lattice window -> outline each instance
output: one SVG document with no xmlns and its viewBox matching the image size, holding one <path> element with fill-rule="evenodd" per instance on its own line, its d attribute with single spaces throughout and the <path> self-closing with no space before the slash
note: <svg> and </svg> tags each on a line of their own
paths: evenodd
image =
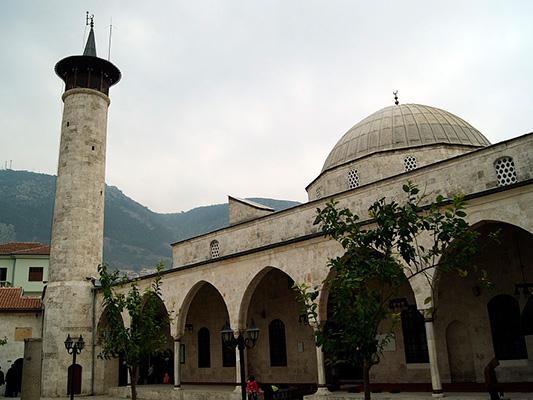
<svg viewBox="0 0 533 400">
<path fill-rule="evenodd" d="M 353 169 L 348 171 L 347 180 L 348 178 L 348 188 L 351 189 L 355 188 L 359 186 L 359 174 L 357 169 Z"/>
<path fill-rule="evenodd" d="M 213 240 L 210 244 L 210 248 L 211 258 L 218 258 L 220 254 L 220 248 L 219 243 L 217 240 Z"/>
<path fill-rule="evenodd" d="M 497 160 L 494 164 L 496 170 L 498 181 L 498 186 L 504 186 L 512 184 L 517 182 L 516 170 L 513 159 L 510 157 L 502 157 Z"/>
<path fill-rule="evenodd" d="M 316 197 L 318 199 L 322 197 L 322 187 L 320 186 L 318 186 L 315 191 Z"/>
<path fill-rule="evenodd" d="M 409 155 L 404 158 L 404 165 L 405 171 L 409 171 L 413 170 L 417 168 L 417 161 L 415 156 Z"/>
</svg>

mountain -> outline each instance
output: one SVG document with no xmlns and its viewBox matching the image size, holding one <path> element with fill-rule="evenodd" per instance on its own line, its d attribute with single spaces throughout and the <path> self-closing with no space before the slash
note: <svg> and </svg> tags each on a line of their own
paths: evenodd
<svg viewBox="0 0 533 400">
<path fill-rule="evenodd" d="M 174 213 L 156 213 L 128 197 L 116 187 L 106 185 L 105 200 L 104 245 L 104 261 L 113 267 L 123 270 L 139 271 L 143 268 L 152 268 L 159 260 L 164 259 L 166 266 L 171 266 L 171 254 L 170 243 L 186 239 L 227 226 L 228 204 L 219 204 L 195 208 L 186 212 Z M 0 243 L 11 241 L 37 241 L 49 243 L 55 190 L 55 176 L 27 171 L 0 170 Z M 298 202 L 272 199 L 252 198 L 250 200 L 263 204 L 277 210 L 289 208 L 299 204 Z"/>
</svg>

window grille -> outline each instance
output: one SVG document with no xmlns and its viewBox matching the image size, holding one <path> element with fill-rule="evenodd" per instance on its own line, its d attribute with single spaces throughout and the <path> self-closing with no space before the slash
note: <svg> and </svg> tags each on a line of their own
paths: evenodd
<svg viewBox="0 0 533 400">
<path fill-rule="evenodd" d="M 510 157 L 502 157 L 496 160 L 494 164 L 496 171 L 499 186 L 504 186 L 512 184 L 518 182 L 517 178 L 516 171 L 513 159 Z"/>
<path fill-rule="evenodd" d="M 415 156 L 410 155 L 404 158 L 404 167 L 406 172 L 409 171 L 413 170 L 417 168 L 417 161 Z"/>
<path fill-rule="evenodd" d="M 322 197 L 322 188 L 323 187 L 319 186 L 316 188 L 315 195 L 316 193 L 316 198 L 318 199 Z"/>
<path fill-rule="evenodd" d="M 402 329 L 403 335 L 406 363 L 429 363 L 429 358 L 427 344 L 424 318 L 414 305 L 409 305 L 406 309 L 401 312 Z"/>
<path fill-rule="evenodd" d="M 286 347 L 285 326 L 283 322 L 278 319 L 274 319 L 269 325 L 269 336 L 270 358 L 270 362 L 271 366 L 287 366 L 287 354 Z"/>
<path fill-rule="evenodd" d="M 209 331 L 206 327 L 202 327 L 198 332 L 198 368 L 210 368 L 210 335 Z"/>
<path fill-rule="evenodd" d="M 348 171 L 347 180 L 348 178 L 348 188 L 351 189 L 355 188 L 359 186 L 359 174 L 357 169 L 353 169 Z"/>
<path fill-rule="evenodd" d="M 210 248 L 211 258 L 218 258 L 220 254 L 220 250 L 219 243 L 217 240 L 213 240 L 210 244 Z"/>
</svg>

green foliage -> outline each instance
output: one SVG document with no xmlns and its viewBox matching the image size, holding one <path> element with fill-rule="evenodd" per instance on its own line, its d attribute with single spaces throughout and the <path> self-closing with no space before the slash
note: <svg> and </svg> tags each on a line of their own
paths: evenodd
<svg viewBox="0 0 533 400">
<path fill-rule="evenodd" d="M 316 327 L 316 340 L 328 357 L 327 362 L 334 364 L 347 364 L 363 366 L 365 382 L 365 398 L 370 399 L 368 384 L 370 367 L 379 362 L 382 349 L 389 339 L 395 323 L 399 320 L 399 314 L 389 307 L 390 300 L 397 296 L 401 286 L 418 275 L 423 275 L 433 290 L 431 274 L 436 271 L 440 273 L 452 272 L 464 277 L 471 272 L 469 263 L 476 252 L 477 233 L 471 229 L 466 221 L 465 202 L 461 195 L 448 200 L 439 195 L 432 204 L 423 207 L 420 205 L 425 198 L 414 184 L 408 183 L 403 186 L 407 201 L 402 204 L 382 198 L 372 204 L 368 210 L 369 220 L 365 221 L 346 208 L 337 208 L 338 203 L 331 201 L 322 209 L 317 209 L 315 224 L 320 225 L 324 234 L 340 243 L 344 250 L 342 255 L 327 261 L 331 272 L 323 283 L 323 288 L 310 288 L 307 284 L 294 285 L 308 318 Z M 316 300 L 321 289 L 330 292 L 328 322 L 320 324 Z M 377 341 L 378 334 L 385 334 L 383 341 Z M 432 296 L 425 301 L 429 308 Z"/>
<path fill-rule="evenodd" d="M 106 320 L 101 332 L 101 358 L 113 358 L 122 356 L 130 374 L 132 385 L 132 399 L 136 398 L 135 384 L 138 378 L 139 368 L 142 361 L 150 356 L 162 353 L 165 349 L 167 338 L 165 334 L 170 322 L 168 314 L 161 312 L 161 277 L 160 272 L 165 268 L 161 261 L 157 266 L 157 273 L 151 285 L 143 291 L 140 291 L 136 280 L 130 282 L 117 271 L 109 272 L 105 264 L 99 267 L 100 280 L 102 286 L 104 315 Z M 122 313 L 127 313 L 130 318 L 130 327 L 123 326 Z"/>
<path fill-rule="evenodd" d="M 6 344 L 7 344 L 8 340 L 7 341 L 7 337 L 4 336 L 3 338 L 0 338 L 0 346 L 2 346 Z"/>
</svg>

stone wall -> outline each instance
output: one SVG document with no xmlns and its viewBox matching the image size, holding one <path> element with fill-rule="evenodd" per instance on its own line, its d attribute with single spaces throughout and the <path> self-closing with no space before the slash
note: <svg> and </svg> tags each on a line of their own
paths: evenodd
<svg viewBox="0 0 533 400">
<path fill-rule="evenodd" d="M 10 366 L 15 360 L 24 356 L 24 339 L 29 338 L 41 338 L 42 317 L 41 313 L 18 313 L 4 312 L 0 314 L 0 338 L 7 337 L 7 344 L 0 347 L 0 366 L 5 374 Z"/>
<path fill-rule="evenodd" d="M 350 189 L 348 177 L 349 171 L 357 170 L 357 182 L 358 186 L 362 186 L 387 178 L 400 175 L 406 172 L 404 161 L 406 157 L 414 157 L 416 160 L 416 168 L 418 168 L 460 155 L 477 149 L 470 146 L 446 145 L 433 145 L 404 149 L 387 151 L 374 154 L 324 172 L 307 187 L 309 201 L 317 200 L 322 197 L 326 197 Z"/>
<path fill-rule="evenodd" d="M 316 209 L 333 198 L 343 206 L 348 206 L 357 214 L 364 216 L 370 204 L 381 197 L 399 200 L 403 198 L 402 185 L 409 180 L 419 185 L 420 189 L 429 195 L 428 201 L 439 194 L 449 196 L 460 193 L 465 194 L 474 194 L 499 187 L 494 162 L 505 155 L 513 157 L 519 182 L 531 179 L 533 171 L 533 154 L 522 149 L 533 147 L 533 134 L 530 134 L 466 154 L 393 177 L 388 178 L 325 198 L 270 215 L 180 242 L 173 245 L 173 265 L 178 267 L 205 261 L 210 259 L 210 242 L 216 239 L 219 243 L 221 256 L 228 255 L 297 238 L 318 232 L 318 228 L 313 225 Z"/>
</svg>

